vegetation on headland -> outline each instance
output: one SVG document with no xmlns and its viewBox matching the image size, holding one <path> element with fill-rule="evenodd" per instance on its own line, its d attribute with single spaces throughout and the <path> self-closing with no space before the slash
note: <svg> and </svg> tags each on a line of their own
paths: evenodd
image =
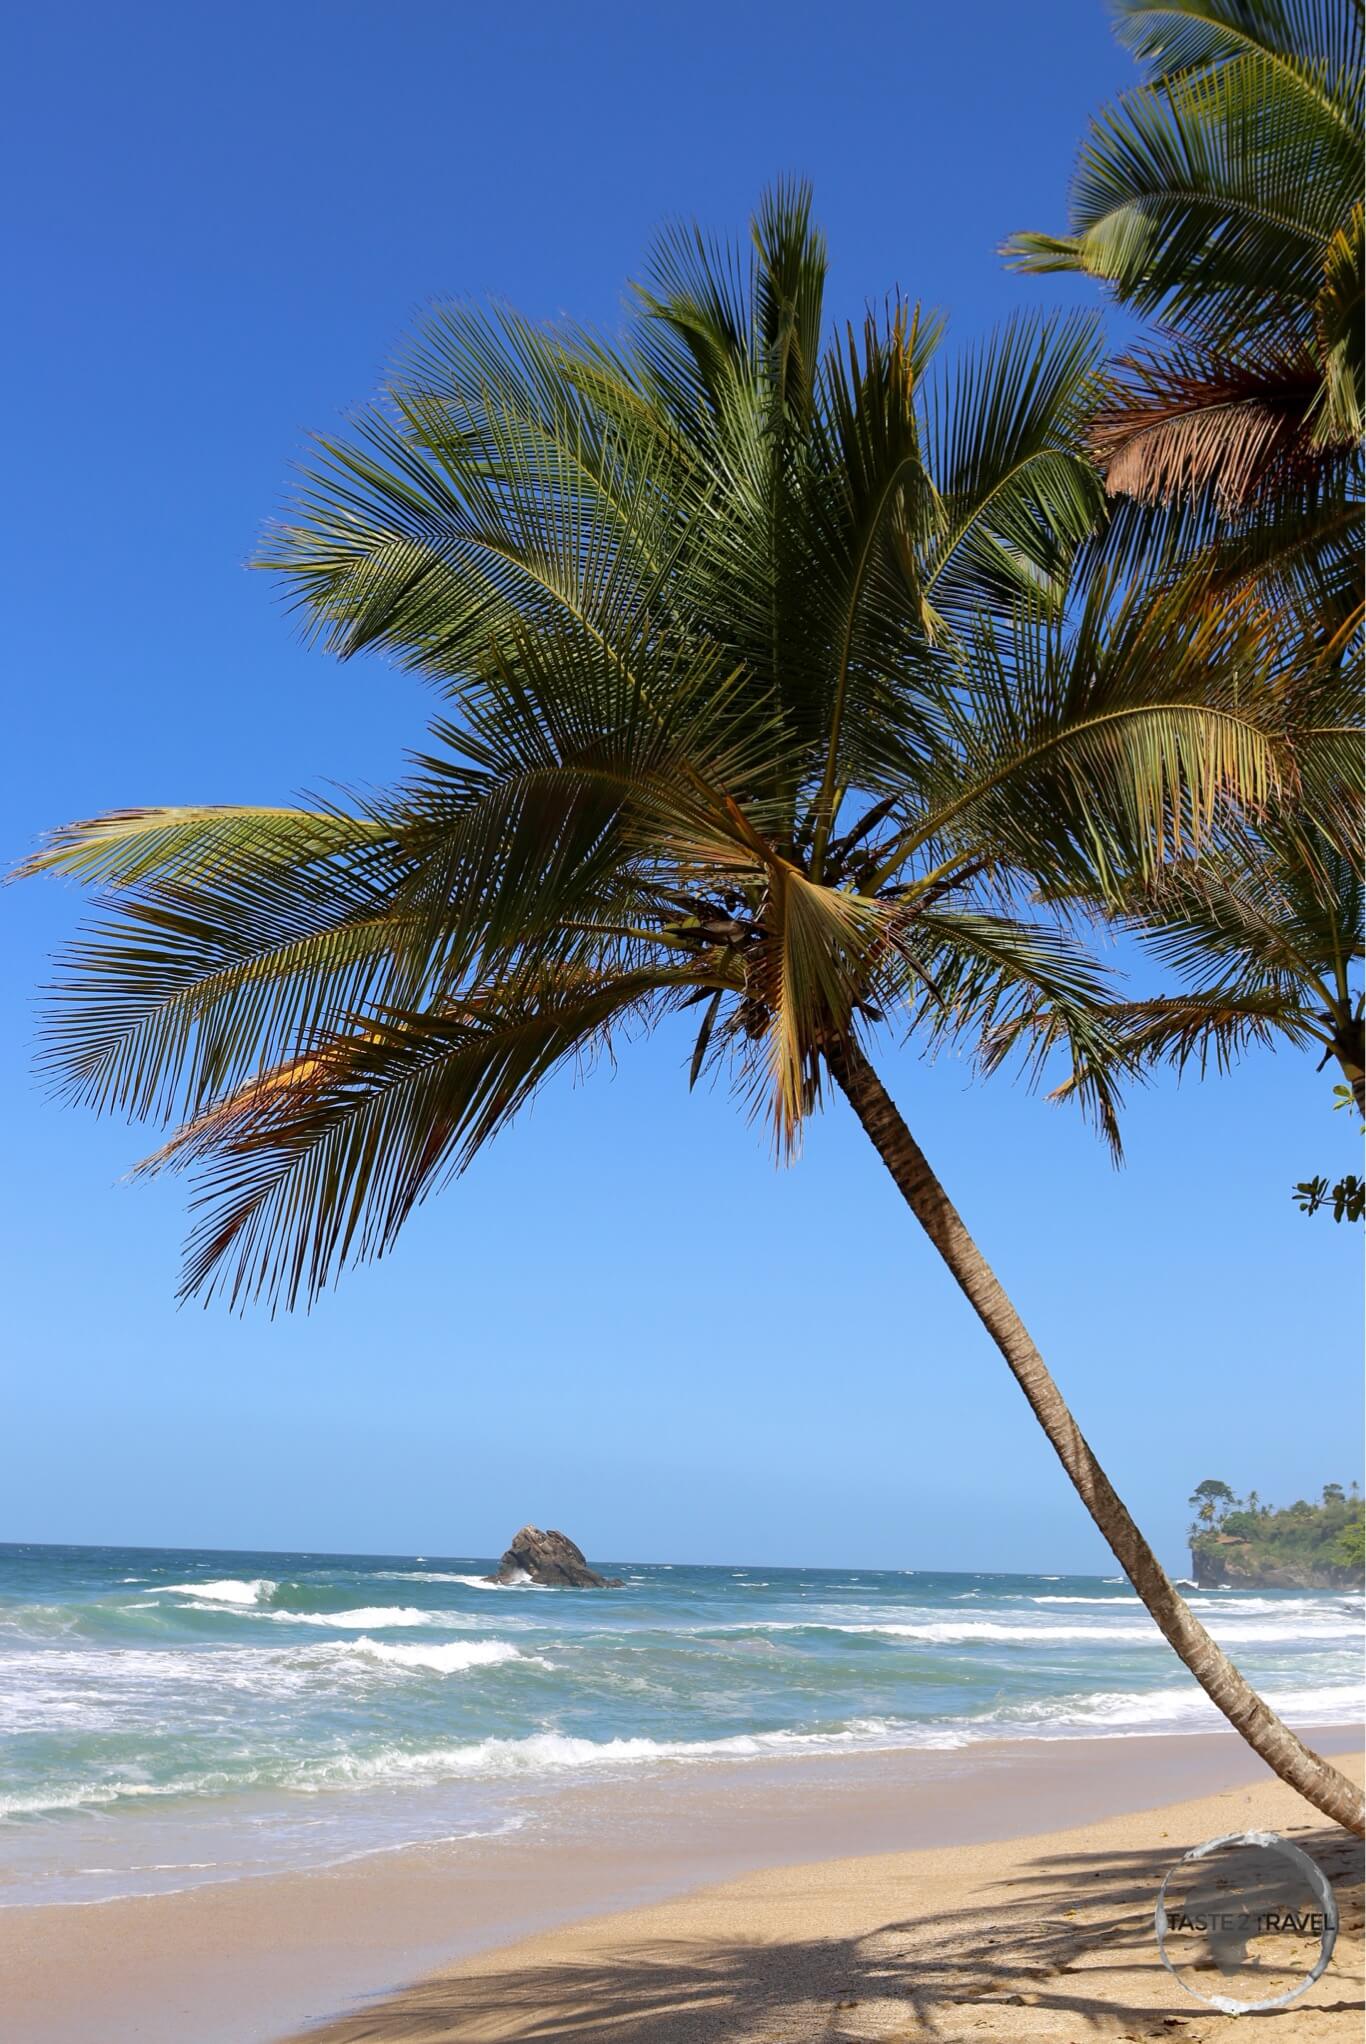
<svg viewBox="0 0 1366 2044">
<path fill-rule="evenodd" d="M 1359 1485 L 1326 1484 L 1316 1505 L 1301 1499 L 1284 1508 L 1275 1508 L 1253 1491 L 1240 1500 L 1225 1482 L 1206 1478 L 1189 1498 L 1196 1515 L 1188 1531 L 1194 1579 L 1202 1587 L 1229 1586 L 1301 1588 L 1359 1587 L 1366 1567 L 1366 1519 Z"/>
<path fill-rule="evenodd" d="M 1092 1516 L 1170 1644 L 1259 1754 L 1325 1812 L 1360 1829 L 1362 1795 L 1279 1722 L 1183 1603 L 1102 1470 L 1024 1326 L 868 1059 L 880 1024 L 893 1017 L 928 1049 L 958 1041 L 990 1072 L 1023 1044 L 1036 1072 L 1051 1055 L 1117 1149 L 1121 1082 L 1157 1056 L 1222 1063 L 1253 1041 L 1315 1042 L 1359 1085 L 1361 1008 L 1348 983 L 1357 771 L 1358 453 L 1361 362 L 1341 313 L 1361 298 L 1341 165 L 1361 136 L 1351 19 L 1217 0 L 1197 12 L 1127 0 L 1120 18 L 1151 75 L 1082 160 L 1075 236 L 1052 238 L 1044 266 L 1102 276 L 1121 301 L 1180 326 L 1192 362 L 1164 362 L 1134 400 L 1086 321 L 1024 318 L 949 361 L 937 325 L 897 301 L 845 334 L 824 330 L 825 249 L 803 188 L 771 192 L 738 248 L 681 228 L 664 236 L 621 342 L 455 307 L 432 316 L 372 414 L 322 451 L 269 558 L 319 637 L 341 655 L 379 649 L 434 680 L 446 704 L 409 779 L 361 810 L 127 810 L 66 828 L 29 864 L 101 883 L 107 915 L 74 955 L 50 1015 L 49 1062 L 69 1097 L 181 1124 L 151 1164 L 200 1173 L 186 1289 L 307 1302 L 350 1260 L 387 1249 L 421 1198 L 474 1157 L 553 1071 L 686 1011 L 697 1020 L 690 1077 L 725 1068 L 788 1153 L 827 1091 L 841 1092 L 1006 1362 Z M 1081 938 L 1079 910 L 1137 924 L 1189 981 L 1159 1015 L 1125 1007 Z M 1269 369 L 1288 332 L 1303 354 L 1293 406 Z M 1116 459 L 1115 411 L 1149 407 Z"/>
</svg>

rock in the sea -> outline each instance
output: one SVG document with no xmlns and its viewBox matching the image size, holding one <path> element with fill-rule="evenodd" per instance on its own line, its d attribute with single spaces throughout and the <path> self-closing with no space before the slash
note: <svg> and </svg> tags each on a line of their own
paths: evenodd
<svg viewBox="0 0 1366 2044">
<path fill-rule="evenodd" d="M 554 1530 L 545 1531 L 529 1525 L 518 1531 L 502 1557 L 497 1571 L 486 1580 L 504 1585 L 526 1580 L 546 1586 L 581 1588 L 622 1586 L 621 1579 L 603 1577 L 588 1566 L 582 1552 L 575 1543 L 562 1533 Z"/>
</svg>

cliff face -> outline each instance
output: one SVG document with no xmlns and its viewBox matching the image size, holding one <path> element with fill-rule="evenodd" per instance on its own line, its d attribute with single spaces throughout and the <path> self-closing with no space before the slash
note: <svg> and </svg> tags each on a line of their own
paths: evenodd
<svg viewBox="0 0 1366 2044">
<path fill-rule="evenodd" d="M 1225 1587 L 1307 1589 L 1358 1588 L 1358 1572 L 1349 1567 L 1270 1556 L 1259 1553 L 1253 1544 L 1236 1536 L 1215 1533 L 1200 1536 L 1191 1546 L 1192 1575 L 1199 1588 Z"/>
</svg>

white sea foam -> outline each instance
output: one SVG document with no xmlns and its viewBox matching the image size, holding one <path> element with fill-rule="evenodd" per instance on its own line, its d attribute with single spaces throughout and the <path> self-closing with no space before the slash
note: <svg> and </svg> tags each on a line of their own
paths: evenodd
<svg viewBox="0 0 1366 2044">
<path fill-rule="evenodd" d="M 0 1633 L 18 1637 L 21 1642 L 35 1638 L 61 1637 L 74 1631 L 78 1624 L 78 1614 L 72 1608 L 55 1605 L 27 1604 L 14 1607 L 0 1619 Z"/>
<path fill-rule="evenodd" d="M 1209 1610 L 1221 1613 L 1254 1613 L 1259 1614 L 1340 1613 L 1344 1607 L 1329 1594 L 1317 1596 L 1293 1597 L 1248 1596 L 1242 1597 L 1233 1595 L 1192 1597 L 1186 1600 L 1193 1610 Z"/>
<path fill-rule="evenodd" d="M 814 1612 L 808 1617 L 792 1620 L 725 1621 L 681 1629 L 700 1636 L 738 1632 L 824 1632 L 920 1641 L 930 1644 L 970 1644 L 975 1641 L 1048 1647 L 1089 1642 L 1104 1643 L 1158 1644 L 1161 1637 L 1154 1623 L 1060 1623 L 1010 1624 L 991 1619 L 956 1618 L 903 1623 L 884 1619 L 840 1620 Z M 1291 1612 L 1283 1622 L 1217 1624 L 1212 1628 L 1220 1640 L 1241 1644 L 1339 1643 L 1360 1641 L 1362 1627 L 1350 1615 L 1319 1611 L 1303 1614 Z"/>
<path fill-rule="evenodd" d="M 880 1746 L 896 1742 L 893 1723 L 867 1719 L 820 1734 L 778 1731 L 710 1740 L 668 1741 L 631 1737 L 599 1741 L 552 1732 L 422 1748 L 389 1746 L 367 1753 L 354 1751 L 299 1762 L 273 1774 L 274 1785 L 308 1793 L 399 1784 L 429 1784 L 460 1778 L 502 1778 L 668 1762 Z M 162 1784 L 130 1779 L 55 1783 L 30 1793 L 0 1797 L 0 1819 L 111 1805 L 124 1800 L 214 1793 L 263 1785 L 266 1771 L 252 1768 L 232 1782 L 220 1774 L 183 1775 Z"/>
<path fill-rule="evenodd" d="M 1105 1692 L 1002 1707 L 976 1722 L 975 1735 L 992 1726 L 997 1737 L 1013 1728 L 1017 1736 L 1102 1736 L 1140 1730 L 1167 1734 L 1225 1727 L 1227 1722 L 1209 1699 L 1193 1684 L 1137 1692 Z M 1366 1708 L 1366 1689 L 1356 1683 L 1271 1693 L 1266 1700 L 1280 1714 L 1307 1726 L 1356 1722 Z"/>
<path fill-rule="evenodd" d="M 411 1607 L 362 1607 L 339 1612 L 272 1611 L 268 1614 L 275 1622 L 364 1631 L 387 1628 L 409 1628 L 435 1626 L 448 1628 L 461 1622 L 459 1615 L 436 1611 L 426 1611 Z"/>
<path fill-rule="evenodd" d="M 315 1765 L 295 1785 L 318 1789 L 385 1782 L 443 1779 L 462 1776 L 498 1777 L 671 1762 L 877 1747 L 898 1743 L 896 1720 L 853 1720 L 828 1730 L 808 1732 L 783 1729 L 704 1740 L 658 1740 L 647 1737 L 618 1737 L 601 1741 L 555 1732 L 541 1732 L 514 1739 L 493 1737 L 468 1743 L 421 1749 L 388 1747 L 369 1754 L 341 1755 Z"/>
<path fill-rule="evenodd" d="M 261 1578 L 248 1581 L 229 1579 L 202 1582 L 152 1586 L 144 1594 L 171 1594 L 188 1596 L 214 1603 L 243 1607 L 268 1603 L 278 1584 L 268 1579 Z"/>
<path fill-rule="evenodd" d="M 506 1581 L 497 1581 L 490 1577 L 477 1575 L 458 1575 L 448 1579 L 474 1589 L 499 1591 L 514 1590 L 542 1590 L 550 1587 L 536 1583 L 524 1572 L 516 1572 Z"/>
<path fill-rule="evenodd" d="M 445 1583 L 468 1584 L 472 1581 L 480 1582 L 482 1587 L 482 1579 L 473 1578 L 463 1575 L 444 1572 L 415 1570 L 411 1571 L 386 1570 L 374 1572 L 377 1580 L 408 1581 L 427 1583 Z"/>
<path fill-rule="evenodd" d="M 477 1640 L 428 1645 L 383 1642 L 363 1638 L 340 1645 L 339 1652 L 386 1667 L 451 1674 L 515 1661 L 548 1669 L 552 1664 L 539 1656 L 524 1655 L 511 1643 L 495 1640 Z"/>
<path fill-rule="evenodd" d="M 136 1782 L 115 1781 L 106 1783 L 86 1783 L 56 1784 L 27 1793 L 0 1796 L 0 1821 L 106 1805 L 130 1797 L 176 1793 L 173 1789 Z"/>
<path fill-rule="evenodd" d="M 1225 1721 L 1193 1684 L 1144 1692 L 1100 1692 L 1001 1707 L 976 1717 L 920 1721 L 879 1717 L 853 1719 L 818 1730 L 779 1729 L 700 1740 L 658 1740 L 642 1736 L 596 1740 L 555 1732 L 423 1747 L 396 1746 L 295 1761 L 282 1768 L 252 1768 L 231 1779 L 220 1771 L 183 1776 L 160 1783 L 118 1777 L 101 1781 L 61 1782 L 0 1798 L 0 1819 L 106 1806 L 128 1799 L 218 1794 L 266 1784 L 312 1793 L 472 1778 L 521 1777 L 758 1757 L 839 1755 L 893 1748 L 951 1750 L 987 1741 L 1172 1734 L 1221 1728 Z M 1366 1691 L 1356 1684 L 1272 1693 L 1267 1700 L 1278 1712 L 1303 1725 L 1354 1723 L 1366 1709 Z M 355 1653 L 362 1641 L 304 1651 L 317 1654 Z"/>
<path fill-rule="evenodd" d="M 267 1706 L 328 1703 L 328 1692 L 410 1669 L 447 1673 L 517 1661 L 546 1669 L 555 1664 L 498 1639 L 390 1643 L 363 1635 L 358 1639 L 323 1641 L 259 1648 L 35 1648 L 0 1655 L 0 1734 L 44 1734 L 58 1729 L 74 1734 L 122 1733 L 149 1718 L 172 1717 L 188 1737 L 204 1710 L 216 1724 L 225 1693 L 260 1702 Z"/>
<path fill-rule="evenodd" d="M 1109 1609 L 1126 1608 L 1126 1598 L 1107 1598 L 1051 1594 L 1028 1597 L 1027 1602 L 1039 1605 L 1079 1605 L 1092 1606 Z"/>
<path fill-rule="evenodd" d="M 986 1620 L 937 1622 L 924 1624 L 870 1623 L 829 1625 L 828 1630 L 952 1644 L 979 1640 L 1044 1647 L 1084 1642 L 1156 1644 L 1160 1638 L 1155 1624 L 1078 1624 L 1019 1626 Z M 1319 1622 L 1295 1616 L 1282 1624 L 1234 1623 L 1215 1627 L 1218 1639 L 1234 1643 L 1288 1643 L 1295 1640 L 1350 1641 L 1359 1638 L 1359 1628 L 1328 1619 Z"/>
<path fill-rule="evenodd" d="M 1029 1706 L 1007 1706 L 979 1717 L 915 1721 L 882 1717 L 858 1718 L 817 1730 L 779 1729 L 707 1739 L 657 1739 L 641 1736 L 594 1740 L 557 1732 L 539 1732 L 520 1738 L 497 1738 L 423 1749 L 387 1747 L 367 1755 L 347 1754 L 306 1768 L 292 1785 L 318 1789 L 389 1782 L 528 1775 L 683 1762 L 843 1753 L 905 1747 L 945 1751 L 1000 1738 L 1106 1737 L 1142 1731 L 1158 1735 L 1221 1727 L 1226 1721 L 1193 1684 L 1150 1692 L 1115 1692 L 1057 1698 Z M 1273 1694 L 1268 1700 L 1279 1711 L 1304 1724 L 1354 1723 L 1366 1708 L 1366 1693 L 1360 1686 L 1342 1685 Z"/>
</svg>

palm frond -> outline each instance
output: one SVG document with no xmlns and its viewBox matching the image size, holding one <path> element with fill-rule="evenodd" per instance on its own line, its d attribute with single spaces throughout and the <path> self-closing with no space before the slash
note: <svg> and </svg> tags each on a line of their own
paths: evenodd
<svg viewBox="0 0 1366 2044">
<path fill-rule="evenodd" d="M 376 818 L 325 811 L 205 805 L 117 810 L 59 827 L 14 869 L 13 879 L 55 872 L 111 888 L 124 888 L 150 879 L 183 884 L 200 883 L 234 873 L 282 868 L 389 845 L 390 827 Z"/>
<path fill-rule="evenodd" d="M 944 711 L 943 738 L 921 777 L 921 805 L 886 850 L 871 886 L 888 885 L 908 859 L 985 840 L 1049 888 L 1065 888 L 1081 875 L 1100 876 L 1103 890 L 1137 869 L 1152 874 L 1169 858 L 1208 842 L 1226 805 L 1260 806 L 1279 784 L 1288 764 L 1280 742 L 1281 712 L 1268 683 L 1275 657 L 1255 619 L 1229 605 L 1221 615 L 1194 613 L 1175 600 L 1154 604 L 1145 591 L 1117 600 L 1113 585 L 1096 577 L 1075 620 L 1061 621 L 1049 612 L 1021 612 L 1011 633 L 979 628 L 959 693 Z"/>
<path fill-rule="evenodd" d="M 1350 0 L 1242 0 L 1117 0 L 1115 14 L 1117 34 L 1136 56 L 1149 62 L 1151 82 L 1164 83 L 1252 56 L 1274 60 L 1286 80 L 1335 112 L 1359 75 L 1363 60 L 1362 10 Z"/>
<path fill-rule="evenodd" d="M 443 1177 L 464 1169 L 562 1062 L 603 1048 L 634 1017 L 642 1019 L 668 995 L 657 974 L 643 974 L 595 983 L 527 981 L 490 995 L 474 992 L 446 1011 L 368 1017 L 363 1027 L 321 1043 L 308 1055 L 266 1072 L 190 1124 L 143 1168 L 194 1167 L 198 1182 L 192 1207 L 199 1217 L 188 1248 L 183 1294 L 223 1289 L 234 1306 L 263 1293 L 273 1306 L 314 1299 L 347 1262 L 383 1254 L 412 1210 Z M 690 989 L 697 979 L 679 972 L 673 985 Z"/>
<path fill-rule="evenodd" d="M 1273 55 L 1252 51 L 1241 59 L 1131 92 L 1093 121 L 1074 177 L 1070 234 L 1017 234 L 1006 245 L 1018 268 L 1038 272 L 1077 270 L 1110 284 L 1127 305 L 1176 325 L 1189 324 L 1213 346 L 1284 316 L 1298 304 L 1306 322 L 1322 285 L 1323 252 L 1359 198 L 1361 119 L 1359 91 L 1345 108 L 1320 106 Z"/>
<path fill-rule="evenodd" d="M 1016 317 L 985 344 L 964 354 L 927 394 L 923 440 L 943 513 L 917 577 L 924 621 L 932 637 L 936 617 L 960 632 L 970 629 L 983 610 L 1006 611 L 1023 600 L 1059 603 L 1076 550 L 1104 521 L 1104 495 L 1084 446 L 1084 429 L 1098 399 L 1102 355 L 1098 323 L 1087 315 L 1060 318 Z"/>
<path fill-rule="evenodd" d="M 1241 357 L 1224 357 L 1175 345 L 1162 353 L 1139 353 L 1119 361 L 1116 383 L 1091 426 L 1091 443 L 1105 468 L 1108 490 L 1153 503 L 1167 503 L 1211 489 L 1225 511 L 1236 512 L 1267 489 L 1292 488 L 1318 465 L 1310 430 L 1322 387 L 1318 366 L 1304 354 L 1288 361 L 1259 348 Z"/>
</svg>

